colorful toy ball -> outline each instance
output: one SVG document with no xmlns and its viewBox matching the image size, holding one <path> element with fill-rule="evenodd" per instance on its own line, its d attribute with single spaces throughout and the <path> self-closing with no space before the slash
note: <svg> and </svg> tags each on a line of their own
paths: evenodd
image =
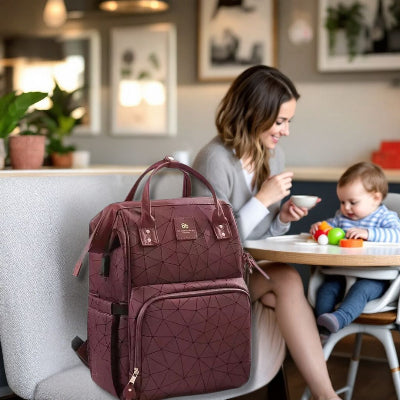
<svg viewBox="0 0 400 400">
<path fill-rule="evenodd" d="M 327 223 L 327 221 L 322 221 L 318 227 L 319 230 L 326 231 L 330 231 L 328 230 L 332 229 L 332 226 Z"/>
<path fill-rule="evenodd" d="M 313 236 L 316 241 L 318 241 L 318 239 L 320 235 L 326 235 L 327 233 L 328 232 L 320 229 L 318 229 L 314 234 Z"/>
<path fill-rule="evenodd" d="M 318 244 L 323 245 L 329 244 L 328 243 L 328 236 L 326 234 L 322 234 L 320 235 L 319 235 L 317 240 Z"/>
<path fill-rule="evenodd" d="M 334 245 L 338 245 L 340 240 L 344 238 L 345 237 L 345 233 L 343 229 L 339 228 L 334 228 L 330 229 L 327 236 L 328 236 L 328 240 L 329 244 Z"/>
<path fill-rule="evenodd" d="M 316 241 L 320 244 L 327 244 L 328 243 L 328 239 L 326 237 L 326 243 L 325 242 L 325 238 L 321 239 L 322 243 L 319 240 L 320 236 L 327 236 L 328 232 L 333 228 L 326 222 L 328 221 L 323 221 L 319 224 L 318 229 L 314 234 L 313 236 Z"/>
</svg>

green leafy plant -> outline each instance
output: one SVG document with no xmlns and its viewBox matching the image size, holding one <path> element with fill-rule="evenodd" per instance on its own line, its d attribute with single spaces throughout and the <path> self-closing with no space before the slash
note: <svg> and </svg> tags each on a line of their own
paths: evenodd
<svg viewBox="0 0 400 400">
<path fill-rule="evenodd" d="M 48 93 L 38 92 L 25 92 L 21 93 L 11 92 L 0 97 L 0 138 L 7 138 L 28 114 L 28 108 L 48 96 Z"/>
<path fill-rule="evenodd" d="M 350 62 L 357 55 L 357 41 L 362 31 L 364 19 L 363 12 L 364 5 L 357 1 L 348 5 L 342 3 L 338 3 L 337 7 L 327 7 L 327 17 L 325 23 L 325 27 L 328 31 L 329 48 L 330 54 L 334 54 L 336 43 L 336 34 L 339 29 L 344 29 L 346 35 L 347 47 Z"/>
<path fill-rule="evenodd" d="M 55 84 L 52 95 L 50 96 L 51 104 L 51 108 L 44 110 L 37 110 L 33 112 L 29 119 L 29 124 L 35 126 L 38 131 L 44 133 L 48 138 L 46 149 L 48 154 L 56 153 L 65 154 L 75 150 L 75 146 L 65 144 L 65 139 L 72 134 L 74 128 L 81 123 L 81 117 L 76 117 L 75 113 L 79 106 L 75 100 L 76 93 L 84 88 L 79 88 L 71 92 L 63 90 L 55 80 Z"/>
</svg>

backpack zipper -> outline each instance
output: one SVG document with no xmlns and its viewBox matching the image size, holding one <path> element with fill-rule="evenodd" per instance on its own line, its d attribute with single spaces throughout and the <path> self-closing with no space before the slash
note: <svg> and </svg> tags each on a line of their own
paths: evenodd
<svg viewBox="0 0 400 400">
<path fill-rule="evenodd" d="M 125 388 L 124 387 L 123 394 L 123 398 L 126 400 L 132 400 L 136 399 L 136 393 L 134 385 L 137 378 L 139 374 L 139 370 L 138 368 L 134 368 L 134 372 Z"/>
</svg>

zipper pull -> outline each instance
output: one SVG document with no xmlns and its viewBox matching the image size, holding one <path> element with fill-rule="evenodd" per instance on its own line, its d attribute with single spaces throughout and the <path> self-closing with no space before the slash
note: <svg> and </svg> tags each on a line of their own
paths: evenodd
<svg viewBox="0 0 400 400">
<path fill-rule="evenodd" d="M 242 256 L 244 263 L 244 267 L 246 271 L 250 274 L 254 273 L 253 272 L 253 265 L 250 259 L 250 256 L 248 252 L 244 251 L 243 250 Z"/>
<path fill-rule="evenodd" d="M 138 368 L 134 368 L 134 372 L 125 388 L 124 387 L 123 394 L 123 399 L 128 400 L 132 400 L 136 399 L 136 392 L 134 386 L 136 379 L 139 374 L 139 370 Z"/>
<path fill-rule="evenodd" d="M 265 278 L 269 280 L 270 278 L 262 268 L 260 268 L 256 261 L 254 259 L 248 252 L 244 251 L 243 253 L 243 257 L 245 261 L 245 266 L 251 275 L 253 272 L 253 267 L 257 269 Z"/>
</svg>

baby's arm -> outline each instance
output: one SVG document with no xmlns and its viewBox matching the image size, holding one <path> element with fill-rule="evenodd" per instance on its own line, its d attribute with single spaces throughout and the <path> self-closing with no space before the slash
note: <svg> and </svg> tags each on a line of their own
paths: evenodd
<svg viewBox="0 0 400 400">
<path fill-rule="evenodd" d="M 380 226 L 376 227 L 368 228 L 368 240 L 378 242 L 385 242 L 400 243 L 400 220 L 397 214 L 393 211 L 389 211 L 382 220 Z"/>
</svg>

